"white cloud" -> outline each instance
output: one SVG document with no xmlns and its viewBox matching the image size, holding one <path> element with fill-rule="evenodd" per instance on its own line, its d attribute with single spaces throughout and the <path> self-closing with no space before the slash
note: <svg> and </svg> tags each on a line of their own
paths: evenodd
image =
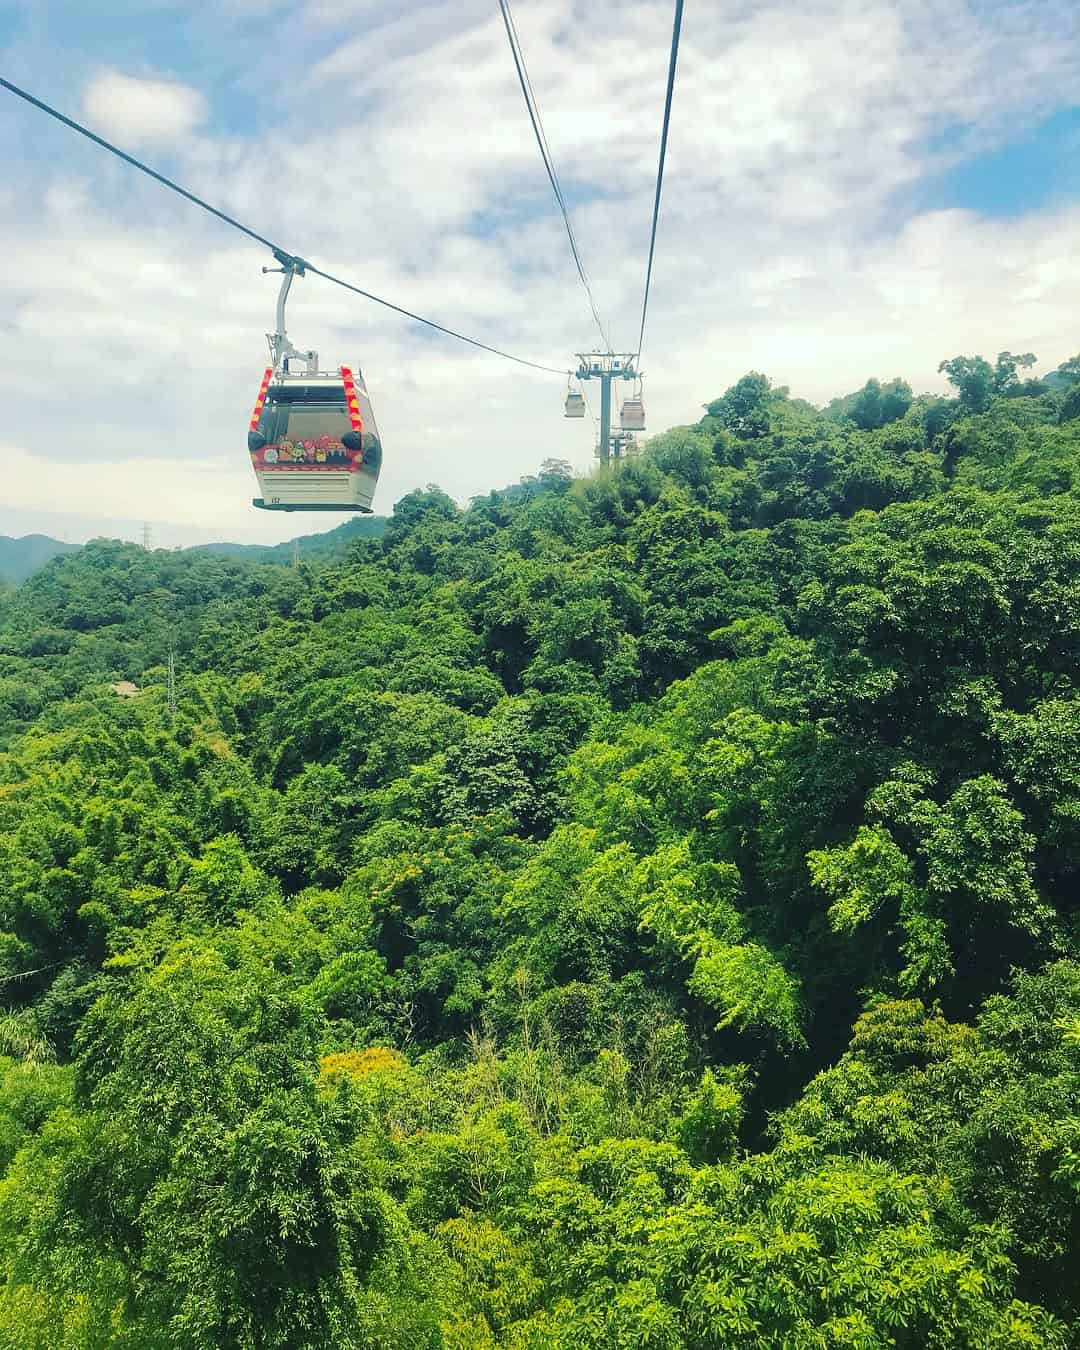
<svg viewBox="0 0 1080 1350">
<path fill-rule="evenodd" d="M 208 103 L 199 91 L 177 81 L 131 77 L 115 71 L 105 71 L 95 77 L 84 92 L 83 101 L 84 111 L 93 129 L 125 146 L 160 145 L 182 140 L 206 120 Z"/>
</svg>

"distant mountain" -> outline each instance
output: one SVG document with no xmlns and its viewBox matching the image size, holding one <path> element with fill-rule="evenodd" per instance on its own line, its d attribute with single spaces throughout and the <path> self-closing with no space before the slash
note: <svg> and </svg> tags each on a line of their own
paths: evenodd
<svg viewBox="0 0 1080 1350">
<path fill-rule="evenodd" d="M 194 546 L 184 551 L 260 562 L 290 564 L 297 553 L 302 560 L 325 562 L 344 556 L 353 542 L 359 539 L 380 538 L 385 530 L 386 518 L 378 516 L 352 517 L 329 531 L 301 536 L 276 545 L 265 545 L 224 542 Z M 38 534 L 16 538 L 0 535 L 0 581 L 19 585 L 55 557 L 77 551 L 81 547 Z"/>
<path fill-rule="evenodd" d="M 17 538 L 0 535 L 0 579 L 15 584 L 20 584 L 54 557 L 76 551 L 79 546 L 66 543 L 41 534 L 31 534 Z"/>
<path fill-rule="evenodd" d="M 193 546 L 188 552 L 207 553 L 217 556 L 239 558 L 260 562 L 291 563 L 296 552 L 302 560 L 325 562 L 335 557 L 344 555 L 355 540 L 381 537 L 385 529 L 386 519 L 380 516 L 355 516 L 329 531 L 301 536 L 276 545 L 264 545 L 224 542 Z"/>
</svg>

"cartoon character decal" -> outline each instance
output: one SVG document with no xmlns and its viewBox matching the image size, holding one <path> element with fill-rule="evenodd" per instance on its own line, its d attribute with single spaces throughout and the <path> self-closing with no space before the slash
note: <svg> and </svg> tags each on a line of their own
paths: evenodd
<svg viewBox="0 0 1080 1350">
<path fill-rule="evenodd" d="M 258 451 L 251 452 L 256 469 L 281 467 L 295 465 L 352 470 L 358 468 L 363 456 L 359 453 L 347 450 L 340 437 L 324 434 L 316 438 L 294 441 L 287 437 Z"/>
</svg>

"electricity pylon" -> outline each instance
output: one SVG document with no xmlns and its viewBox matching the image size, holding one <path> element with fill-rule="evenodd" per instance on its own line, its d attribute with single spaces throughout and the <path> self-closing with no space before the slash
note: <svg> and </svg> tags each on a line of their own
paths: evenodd
<svg viewBox="0 0 1080 1350">
<path fill-rule="evenodd" d="M 175 650 L 170 647 L 168 655 L 167 676 L 167 701 L 169 716 L 171 725 L 175 720 L 177 706 L 176 699 L 176 673 Z"/>
</svg>

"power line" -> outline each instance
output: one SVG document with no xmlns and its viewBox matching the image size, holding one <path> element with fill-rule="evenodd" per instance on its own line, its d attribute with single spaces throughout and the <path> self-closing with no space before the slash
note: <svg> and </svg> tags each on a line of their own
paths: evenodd
<svg viewBox="0 0 1080 1350">
<path fill-rule="evenodd" d="M 0 86 L 122 160 L 268 249 L 283 263 L 295 262 L 318 276 L 412 320 L 465 343 L 516 363 L 549 373 L 563 375 L 568 373 L 567 369 L 551 367 L 525 359 L 470 337 L 390 302 L 324 271 L 280 246 L 111 143 L 43 101 L 0 76 Z"/>
<path fill-rule="evenodd" d="M 644 292 L 637 356 L 639 361 L 644 337 L 660 205 L 666 153 L 683 11 L 683 0 L 675 0 L 675 8 L 668 77 L 660 147 L 658 168 L 647 270 Z"/>
<path fill-rule="evenodd" d="M 20 972 L 0 978 L 0 985 L 4 985 L 8 983 L 26 979 L 34 975 L 48 971 L 57 967 L 65 963 L 64 960 L 59 960 L 44 966 Z"/>
<path fill-rule="evenodd" d="M 542 159 L 564 222 L 569 243 L 579 277 L 585 289 L 591 311 L 606 349 L 611 351 L 611 344 L 599 314 L 580 254 L 566 202 L 543 127 L 542 119 L 527 70 L 524 56 L 510 9 L 509 0 L 499 0 L 500 7 L 521 89 Z"/>
</svg>

